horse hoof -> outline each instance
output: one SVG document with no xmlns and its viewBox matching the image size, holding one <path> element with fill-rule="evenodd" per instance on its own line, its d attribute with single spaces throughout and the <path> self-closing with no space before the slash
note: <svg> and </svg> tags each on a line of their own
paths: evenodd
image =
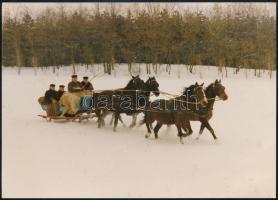
<svg viewBox="0 0 278 200">
<path fill-rule="evenodd" d="M 145 138 L 149 138 L 150 134 L 148 133 L 149 134 L 145 134 Z"/>
</svg>

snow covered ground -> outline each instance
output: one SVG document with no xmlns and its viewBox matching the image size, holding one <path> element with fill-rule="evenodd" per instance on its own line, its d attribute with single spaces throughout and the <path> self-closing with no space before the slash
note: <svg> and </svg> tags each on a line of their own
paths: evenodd
<svg viewBox="0 0 278 200">
<path fill-rule="evenodd" d="M 94 119 L 80 124 L 76 122 L 48 122 L 36 116 L 43 113 L 37 101 L 38 97 L 42 96 L 50 83 L 65 84 L 70 80 L 71 68 L 62 68 L 53 74 L 52 69 L 44 70 L 38 70 L 35 76 L 33 69 L 22 69 L 21 75 L 17 75 L 17 68 L 2 68 L 2 146 L 2 187 L 3 197 L 275 197 L 276 177 L 275 149 L 276 145 L 275 119 L 276 115 L 276 74 L 270 80 L 266 71 L 261 78 L 253 77 L 253 70 L 246 73 L 244 69 L 237 75 L 233 75 L 233 69 L 229 69 L 228 78 L 218 74 L 216 67 L 195 67 L 195 74 L 189 74 L 184 67 L 174 66 L 170 75 L 160 70 L 157 79 L 160 84 L 160 90 L 179 95 L 183 87 L 199 81 L 208 85 L 217 78 L 222 78 L 222 82 L 229 97 L 228 101 L 216 101 L 214 111 L 214 115 L 210 122 L 219 140 L 215 141 L 206 129 L 201 138 L 195 141 L 201 123 L 192 121 L 193 135 L 185 139 L 185 145 L 180 144 L 175 127 L 162 127 L 159 140 L 155 140 L 153 136 L 149 139 L 145 139 L 146 127 L 124 128 L 120 123 L 116 133 L 108 123 L 111 116 L 107 117 L 107 126 L 99 130 Z M 109 89 L 123 87 L 130 78 L 126 66 L 123 65 L 110 75 L 100 76 L 93 80 L 94 89 Z M 80 78 L 84 75 L 92 76 L 92 69 L 79 68 L 77 72 Z M 141 66 L 142 79 L 146 80 L 145 67 Z M 123 116 L 128 125 L 131 121 L 131 117 Z"/>
</svg>

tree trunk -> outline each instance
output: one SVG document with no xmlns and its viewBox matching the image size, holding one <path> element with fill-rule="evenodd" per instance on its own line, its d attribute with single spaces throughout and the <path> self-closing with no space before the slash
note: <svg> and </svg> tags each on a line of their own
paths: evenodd
<svg viewBox="0 0 278 200">
<path fill-rule="evenodd" d="M 73 74 L 76 74 L 76 64 L 74 63 L 72 64 L 73 70 Z M 55 69 L 55 68 L 54 67 L 54 69 Z M 55 74 L 55 71 L 54 72 Z"/>
<path fill-rule="evenodd" d="M 132 69 L 131 65 L 132 66 L 130 62 L 128 64 L 128 72 L 131 73 L 131 67 Z"/>
<path fill-rule="evenodd" d="M 193 71 L 193 67 L 195 66 L 191 65 L 189 67 L 189 71 L 192 75 Z"/>
<path fill-rule="evenodd" d="M 21 72 L 22 60 L 21 55 L 21 51 L 18 37 L 17 33 L 15 33 L 14 38 L 15 53 L 16 59 L 16 65 L 18 68 L 18 74 L 22 73 Z"/>
<path fill-rule="evenodd" d="M 107 70 L 109 75 L 111 75 L 112 64 L 111 63 L 107 63 L 107 67 L 108 69 Z"/>
<path fill-rule="evenodd" d="M 248 72 L 246 67 L 245 70 L 245 74 L 246 80 L 248 76 Z"/>
<path fill-rule="evenodd" d="M 272 77 L 272 70 L 269 70 L 269 74 L 271 80 Z"/>
<path fill-rule="evenodd" d="M 146 67 L 147 75 L 150 74 L 150 66 L 149 65 L 151 64 L 147 63 L 146 62 Z"/>
<path fill-rule="evenodd" d="M 178 67 L 178 72 L 177 76 L 178 74 L 178 79 L 180 79 L 180 74 L 181 76 L 180 71 L 180 67 Z"/>
<path fill-rule="evenodd" d="M 107 64 L 105 63 L 103 63 L 104 71 L 105 75 L 107 72 Z"/>
<path fill-rule="evenodd" d="M 141 74 L 141 66 L 139 62 L 139 74 Z"/>
</svg>

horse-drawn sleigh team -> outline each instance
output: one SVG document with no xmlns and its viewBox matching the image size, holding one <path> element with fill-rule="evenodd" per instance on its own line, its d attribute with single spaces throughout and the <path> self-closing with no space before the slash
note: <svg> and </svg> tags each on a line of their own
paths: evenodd
<svg viewBox="0 0 278 200">
<path fill-rule="evenodd" d="M 169 99 L 157 99 L 150 102 L 150 95 L 158 96 L 162 94 L 170 95 L 159 90 L 159 84 L 154 77 L 150 77 L 144 82 L 138 75 L 131 78 L 126 87 L 112 90 L 95 90 L 86 76 L 81 83 L 77 80 L 77 75 L 73 75 L 72 80 L 68 85 L 68 92 L 64 92 L 64 87 L 62 84 L 57 92 L 55 89 L 55 85 L 51 83 L 50 90 L 46 91 L 45 96 L 38 98 L 40 104 L 46 112 L 46 116 L 41 116 L 50 120 L 53 119 L 79 119 L 79 121 L 93 117 L 98 117 L 97 123 L 99 128 L 105 125 L 104 119 L 107 115 L 113 113 L 112 124 L 114 119 L 114 126 L 113 130 L 115 131 L 119 120 L 124 124 L 120 114 L 124 113 L 133 117 L 130 129 L 136 125 L 137 114 L 144 113 L 144 118 L 140 124 L 146 124 L 148 133 L 144 136 L 147 138 L 150 136 L 153 122 L 157 122 L 153 130 L 156 138 L 158 138 L 158 131 L 164 125 L 176 125 L 178 132 L 178 136 L 183 144 L 183 138 L 192 134 L 190 121 L 201 121 L 199 137 L 205 128 L 208 128 L 214 139 L 218 139 L 208 121 L 211 120 L 213 107 L 217 97 L 221 100 L 227 100 L 228 98 L 225 89 L 220 80 L 216 80 L 210 84 L 204 89 L 203 84 L 196 83 L 185 88 L 180 96 L 174 95 Z"/>
</svg>

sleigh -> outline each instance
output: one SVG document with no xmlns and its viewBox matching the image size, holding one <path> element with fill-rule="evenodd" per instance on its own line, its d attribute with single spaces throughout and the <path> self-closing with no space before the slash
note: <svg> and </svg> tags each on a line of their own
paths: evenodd
<svg viewBox="0 0 278 200">
<path fill-rule="evenodd" d="M 47 120 L 48 121 L 76 121 L 80 122 L 84 120 L 88 120 L 87 121 L 91 118 L 97 117 L 97 115 L 95 114 L 93 114 L 92 103 L 92 97 L 90 96 L 82 96 L 80 100 L 79 106 L 77 114 L 65 114 L 64 116 L 58 115 L 52 116 L 42 115 L 38 115 L 38 116 Z M 41 105 L 43 110 L 47 111 L 47 106 L 45 105 Z M 63 111 L 63 107 L 61 107 L 60 110 L 61 114 Z"/>
</svg>

